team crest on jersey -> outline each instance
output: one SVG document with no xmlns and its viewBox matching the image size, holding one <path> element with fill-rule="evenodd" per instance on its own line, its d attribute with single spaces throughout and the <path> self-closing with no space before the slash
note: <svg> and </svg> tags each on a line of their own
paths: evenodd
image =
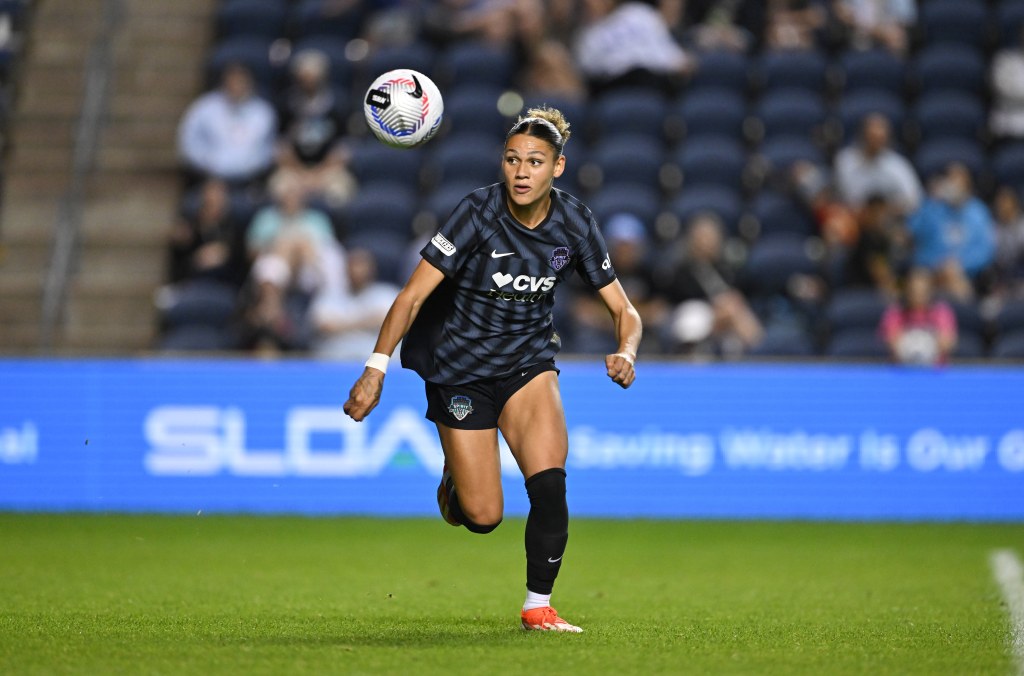
<svg viewBox="0 0 1024 676">
<path fill-rule="evenodd" d="M 472 402 L 470 397 L 463 395 L 452 396 L 448 410 L 457 420 L 461 421 L 473 412 Z"/>
<path fill-rule="evenodd" d="M 557 271 L 564 267 L 569 261 L 571 257 L 571 250 L 567 247 L 557 247 L 552 252 L 549 262 L 552 268 Z"/>
</svg>

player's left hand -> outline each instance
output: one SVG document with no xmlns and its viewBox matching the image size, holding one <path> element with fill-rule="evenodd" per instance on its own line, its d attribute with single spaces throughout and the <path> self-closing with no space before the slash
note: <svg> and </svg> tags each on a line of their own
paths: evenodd
<svg viewBox="0 0 1024 676">
<path fill-rule="evenodd" d="M 617 353 L 606 356 L 606 361 L 607 373 L 610 378 L 624 389 L 629 387 L 635 379 L 635 372 L 633 360 L 630 356 L 624 353 Z"/>
</svg>

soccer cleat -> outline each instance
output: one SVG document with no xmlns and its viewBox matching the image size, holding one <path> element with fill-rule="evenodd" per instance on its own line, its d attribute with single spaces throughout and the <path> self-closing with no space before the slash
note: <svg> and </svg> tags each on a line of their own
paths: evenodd
<svg viewBox="0 0 1024 676">
<path fill-rule="evenodd" d="M 437 502 L 442 518 L 450 525 L 457 527 L 462 525 L 451 512 L 449 498 L 451 487 L 453 481 L 452 476 L 446 465 L 444 465 L 441 480 L 437 492 Z"/>
<path fill-rule="evenodd" d="M 571 624 L 559 617 L 556 610 L 549 606 L 527 610 L 523 610 L 521 614 L 523 630 L 551 631 L 575 633 L 583 633 L 582 628 Z"/>
</svg>

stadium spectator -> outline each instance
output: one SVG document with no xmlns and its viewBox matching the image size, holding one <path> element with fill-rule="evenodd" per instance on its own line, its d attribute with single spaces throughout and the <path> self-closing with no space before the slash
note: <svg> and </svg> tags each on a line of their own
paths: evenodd
<svg viewBox="0 0 1024 676">
<path fill-rule="evenodd" d="M 524 97 L 528 100 L 546 101 L 550 100 L 580 102 L 586 98 L 586 87 L 573 59 L 571 53 L 563 43 L 553 40 L 544 40 L 535 48 L 530 51 L 520 79 Z"/>
<path fill-rule="evenodd" d="M 803 50 L 816 49 L 819 32 L 823 30 L 828 18 L 827 4 L 822 0 L 770 0 L 766 3 L 767 9 L 767 17 L 764 43 L 768 49 Z"/>
<path fill-rule="evenodd" d="M 643 223 L 633 214 L 619 213 L 608 218 L 603 228 L 610 259 L 618 278 L 650 332 L 642 347 L 646 353 L 663 351 L 657 343 L 668 316 L 669 306 L 659 290 L 651 264 L 650 245 Z M 602 304 L 586 293 L 586 289 L 575 284 L 571 312 L 574 323 L 573 349 L 580 352 L 599 354 L 615 347 L 615 328 Z"/>
<path fill-rule="evenodd" d="M 916 267 L 906 276 L 903 301 L 888 306 L 881 320 L 880 330 L 894 360 L 901 363 L 922 365 L 943 363 L 947 361 L 957 343 L 957 325 L 955 315 L 948 304 L 933 297 L 931 271 Z"/>
<path fill-rule="evenodd" d="M 877 289 L 890 298 L 897 298 L 899 290 L 899 252 L 903 249 L 906 239 L 905 226 L 893 211 L 884 195 L 876 194 L 869 197 L 858 213 L 858 237 L 848 256 L 846 269 L 845 282 L 847 286 L 872 288 Z"/>
<path fill-rule="evenodd" d="M 1018 297 L 1024 296 L 1024 211 L 1018 191 L 1008 186 L 1002 186 L 997 190 L 993 202 L 993 210 L 996 233 L 996 250 L 992 268 L 992 295 L 999 298 Z"/>
<path fill-rule="evenodd" d="M 685 28 L 682 35 L 686 43 L 693 46 L 697 51 L 722 50 L 741 52 L 748 52 L 759 45 L 764 31 L 765 21 L 765 3 L 760 0 L 683 0 L 682 23 Z M 670 16 L 666 18 L 670 25 L 677 25 Z"/>
<path fill-rule="evenodd" d="M 314 297 L 310 312 L 315 333 L 312 352 L 319 358 L 344 360 L 349 359 L 361 359 L 373 351 L 379 329 L 399 290 L 395 285 L 378 280 L 376 259 L 370 251 L 363 249 L 353 249 L 348 252 L 346 258 L 349 287 L 347 291 L 335 289 L 322 291 Z"/>
<path fill-rule="evenodd" d="M 220 179 L 208 179 L 201 187 L 198 198 L 198 204 L 194 210 L 186 208 L 172 227 L 169 245 L 169 275 L 171 283 L 197 277 L 208 277 L 234 284 L 240 284 L 246 273 L 239 226 L 232 218 L 230 206 L 231 197 L 227 185 Z"/>
<path fill-rule="evenodd" d="M 801 160 L 794 163 L 789 172 L 791 188 L 812 215 L 823 240 L 832 251 L 845 249 L 857 241 L 857 218 L 852 209 L 840 199 L 831 176 L 826 168 L 806 160 Z"/>
<path fill-rule="evenodd" d="M 1022 25 L 1018 44 L 997 51 L 991 62 L 989 77 L 992 95 L 989 127 L 994 137 L 1004 139 L 1024 139 L 1024 27 Z"/>
<path fill-rule="evenodd" d="M 188 170 L 201 178 L 210 177 L 220 178 L 235 185 L 245 184 L 264 177 L 272 166 L 277 129 L 277 116 L 272 106 L 255 93 L 252 75 L 244 64 L 233 63 L 226 66 L 222 74 L 220 87 L 201 96 L 188 108 L 180 124 L 178 136 L 179 150 Z"/>
<path fill-rule="evenodd" d="M 282 113 L 283 133 L 278 147 L 277 163 L 281 170 L 291 172 L 300 180 L 306 195 L 324 198 L 331 206 L 340 206 L 350 200 L 355 190 L 355 180 L 346 168 L 340 141 L 345 131 L 345 121 L 341 106 L 328 80 L 329 61 L 321 51 L 307 50 L 295 56 L 291 70 L 292 83 L 286 94 Z"/>
<path fill-rule="evenodd" d="M 842 199 L 855 209 L 863 205 L 869 195 L 883 194 L 899 214 L 908 214 L 918 209 L 923 191 L 919 179 L 911 163 L 903 156 L 890 147 L 891 127 L 887 118 L 880 114 L 869 114 L 863 119 L 858 141 L 838 152 L 834 162 L 836 184 Z"/>
<path fill-rule="evenodd" d="M 883 47 L 900 56 L 905 55 L 909 47 L 908 30 L 917 22 L 917 9 L 914 0 L 833 0 L 833 12 L 845 34 L 845 42 L 850 48 L 862 50 L 878 47 Z"/>
<path fill-rule="evenodd" d="M 734 272 L 724 258 L 724 228 L 719 218 L 712 213 L 699 213 L 688 224 L 681 254 L 670 266 L 671 272 L 665 291 L 670 303 L 675 306 L 669 329 L 671 341 L 680 349 L 700 351 L 708 347 L 720 350 L 727 355 L 736 356 L 759 344 L 763 336 L 763 327 L 742 294 L 734 285 Z"/>
<path fill-rule="evenodd" d="M 961 300 L 970 299 L 974 294 L 974 282 L 991 263 L 995 252 L 995 232 L 991 214 L 984 202 L 974 195 L 972 179 L 969 170 L 961 163 L 951 163 L 944 173 L 934 179 L 931 185 L 931 193 L 919 210 L 910 218 L 909 227 L 913 242 L 913 264 L 933 270 L 937 288 Z"/>
<path fill-rule="evenodd" d="M 244 310 L 243 345 L 249 349 L 265 354 L 307 349 L 311 343 L 312 329 L 308 314 L 310 303 L 316 293 L 344 293 L 348 289 L 344 252 L 334 236 L 329 220 L 320 212 L 307 208 L 300 181 L 289 173 L 279 173 L 269 185 L 275 203 L 260 210 L 252 221 L 247 238 L 248 251 L 253 259 L 248 290 L 248 301 Z"/>
<path fill-rule="evenodd" d="M 682 77 L 689 73 L 695 64 L 673 37 L 662 15 L 653 6 L 642 2 L 609 0 L 584 0 L 584 24 L 577 34 L 575 49 L 576 62 L 587 80 L 592 92 L 597 93 L 613 88 L 640 86 L 671 93 L 676 90 Z"/>
</svg>

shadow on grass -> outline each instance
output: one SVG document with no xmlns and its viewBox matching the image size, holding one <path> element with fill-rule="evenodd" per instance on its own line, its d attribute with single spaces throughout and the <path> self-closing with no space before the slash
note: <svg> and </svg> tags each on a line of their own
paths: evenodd
<svg viewBox="0 0 1024 676">
<path fill-rule="evenodd" d="M 269 646 L 298 647 L 302 646 L 345 647 L 376 647 L 431 648 L 472 644 L 476 647 L 491 645 L 506 645 L 530 634 L 522 630 L 515 618 L 474 618 L 447 616 L 432 616 L 415 618 L 362 619 L 348 618 L 325 618 L 299 631 L 293 626 L 275 628 L 270 625 L 244 635 L 218 636 L 213 641 L 226 645 Z"/>
</svg>

